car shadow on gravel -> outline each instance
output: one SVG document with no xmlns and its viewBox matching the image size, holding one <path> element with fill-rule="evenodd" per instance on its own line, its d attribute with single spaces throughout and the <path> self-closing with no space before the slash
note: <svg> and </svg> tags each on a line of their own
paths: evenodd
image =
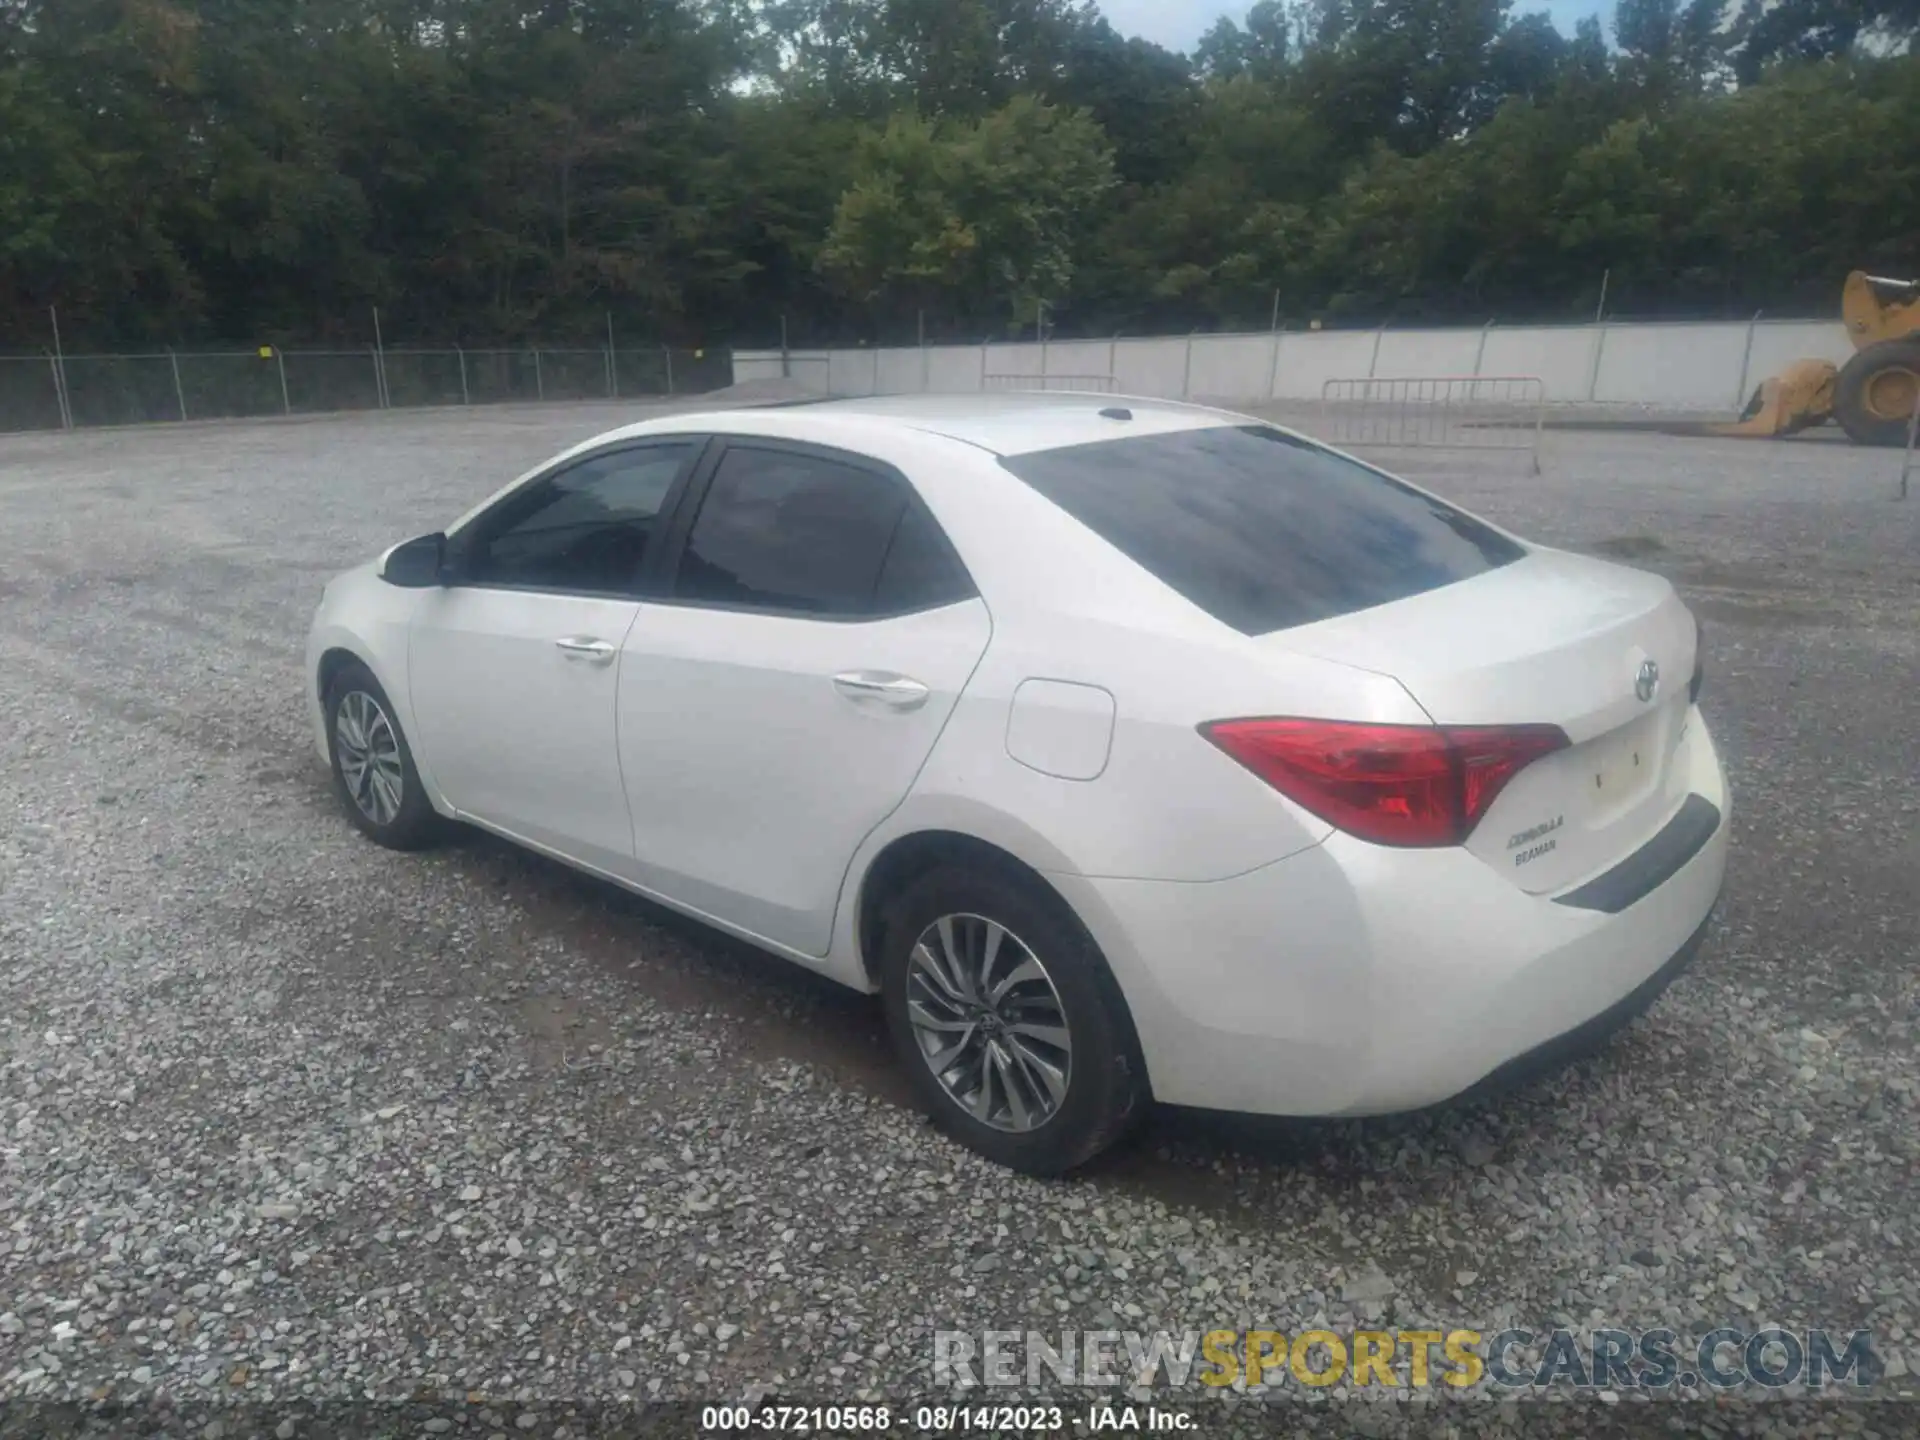
<svg viewBox="0 0 1920 1440">
<path fill-rule="evenodd" d="M 621 888 L 482 832 L 467 830 L 440 852 L 474 879 L 491 886 L 523 916 L 526 941 L 558 941 L 592 961 L 613 985 L 653 1004 L 723 1018 L 734 1025 L 735 1059 L 804 1064 L 874 1099 L 914 1112 L 918 1107 L 892 1047 L 879 1002 Z M 1635 1064 L 1631 1026 L 1600 1051 L 1491 1095 L 1462 1099 L 1409 1115 L 1337 1120 L 1274 1118 L 1154 1105 L 1131 1135 L 1065 1183 L 1122 1188 L 1179 1209 L 1254 1220 L 1270 1206 L 1276 1188 L 1285 1189 L 1309 1173 L 1324 1190 L 1359 1200 L 1387 1176 L 1432 1201 L 1441 1199 L 1494 1159 L 1526 1148 L 1542 1128 L 1551 1128 L 1558 1098 L 1597 1068 Z M 542 1002 L 571 1007 L 564 997 L 542 996 Z"/>
<path fill-rule="evenodd" d="M 894 1105 L 911 1106 L 911 1090 L 899 1072 L 878 1002 L 627 890 L 478 830 L 464 830 L 447 850 L 484 877 L 526 917 L 526 924 L 545 938 L 557 938 L 592 961 L 617 985 L 629 986 L 655 1004 L 723 1016 L 737 1025 L 738 1054 L 748 1060 L 799 1062 Z"/>
<path fill-rule="evenodd" d="M 856 992 L 618 886 L 484 832 L 463 828 L 440 853 L 509 900 L 525 919 L 530 939 L 557 940 L 592 960 L 612 982 L 657 1005 L 722 1016 L 736 1024 L 741 1059 L 803 1063 L 874 1098 L 910 1111 L 918 1107 L 893 1049 L 877 998 Z M 1361 1156 L 1391 1126 L 1424 1123 L 1422 1117 L 1369 1121 L 1280 1120 L 1155 1105 L 1130 1137 L 1077 1174 L 1075 1182 L 1124 1186 L 1182 1206 L 1232 1207 L 1231 1193 L 1217 1184 L 1222 1169 L 1324 1167 L 1332 1160 L 1357 1174 L 1371 1167 Z"/>
</svg>

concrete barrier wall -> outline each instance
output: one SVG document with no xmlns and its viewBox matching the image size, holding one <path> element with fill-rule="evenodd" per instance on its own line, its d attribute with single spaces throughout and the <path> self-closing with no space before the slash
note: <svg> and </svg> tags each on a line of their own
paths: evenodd
<svg viewBox="0 0 1920 1440">
<path fill-rule="evenodd" d="M 1675 409 L 1712 410 L 1732 408 L 1748 332 L 1746 325 L 1661 326 L 1601 326 L 1596 343 L 1596 366 L 1591 398 L 1602 403 L 1644 403 L 1651 397 Z"/>
<path fill-rule="evenodd" d="M 978 391 L 981 387 L 983 353 L 980 346 L 935 346 L 929 350 L 929 374 L 932 391 L 941 393 Z"/>
<path fill-rule="evenodd" d="M 744 352 L 736 351 L 733 357 L 734 384 L 740 384 L 781 378 L 784 372 L 782 355 L 777 352 Z"/>
<path fill-rule="evenodd" d="M 1321 332 L 1281 336 L 1279 361 L 1272 373 L 1270 399 L 1318 399 L 1327 380 L 1364 377 L 1375 374 L 1375 348 L 1384 342 L 1379 332 Z M 1220 399 L 1240 399 L 1249 397 L 1221 394 Z"/>
<path fill-rule="evenodd" d="M 1168 339 L 1119 340 L 1114 347 L 1114 372 L 1117 390 L 1124 393 L 1179 399 L 1186 391 L 1186 350 L 1184 341 Z"/>
<path fill-rule="evenodd" d="M 1374 370 L 1380 376 L 1409 378 L 1472 375 L 1484 364 L 1485 331 L 1450 330 L 1446 331 L 1383 331 Z M 1498 372 L 1479 369 L 1479 373 L 1493 374 Z"/>
<path fill-rule="evenodd" d="M 1239 397 L 1242 391 L 1251 388 L 1256 396 L 1263 393 L 1273 365 L 1273 340 L 1271 336 L 1223 336 L 1219 337 L 1192 337 L 1192 361 L 1186 392 L 1191 397 Z"/>
<path fill-rule="evenodd" d="M 870 395 L 876 392 L 873 352 L 869 350 L 829 351 L 828 393 L 836 395 Z"/>
<path fill-rule="evenodd" d="M 917 348 L 892 348 L 876 350 L 875 357 L 878 373 L 877 391 L 882 394 L 923 393 L 931 389 L 929 372 L 922 351 Z"/>
<path fill-rule="evenodd" d="M 1235 403 L 1317 400 L 1328 379 L 1532 376 L 1542 381 L 1550 404 L 1601 404 L 1699 412 L 1735 411 L 1754 386 L 1796 359 L 1815 358 L 1843 362 L 1852 352 L 1842 326 L 1836 322 L 1758 320 L 1732 323 L 1619 323 L 1436 330 L 1329 331 L 956 346 L 792 352 L 792 378 L 804 386 L 839 395 L 979 391 L 985 376 L 1112 376 L 1119 393 Z M 778 351 L 735 351 L 736 382 L 778 378 L 784 372 Z"/>
<path fill-rule="evenodd" d="M 1069 342 L 1050 342 L 1046 349 L 1044 373 L 1055 376 L 1100 377 L 1112 375 L 1114 345 L 1106 341 L 1073 341 Z"/>
<path fill-rule="evenodd" d="M 991 376 L 1022 375 L 1040 376 L 1043 371 L 1043 347 L 1037 344 L 995 344 L 983 346 L 986 373 Z"/>
<path fill-rule="evenodd" d="M 1560 402 L 1587 400 L 1591 383 L 1593 359 L 1599 339 L 1599 327 L 1558 326 L 1554 327 L 1517 327 L 1506 331 L 1495 326 L 1486 336 L 1482 374 L 1539 377 L 1550 400 Z"/>
</svg>

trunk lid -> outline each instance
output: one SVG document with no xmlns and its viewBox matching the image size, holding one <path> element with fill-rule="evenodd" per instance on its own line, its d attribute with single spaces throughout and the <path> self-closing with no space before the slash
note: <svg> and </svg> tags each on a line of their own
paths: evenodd
<svg viewBox="0 0 1920 1440">
<path fill-rule="evenodd" d="M 1437 590 L 1266 637 L 1268 645 L 1393 676 L 1440 726 L 1556 724 L 1569 736 L 1570 747 L 1534 762 L 1511 779 L 1469 838 L 1466 847 L 1530 894 L 1556 893 L 1605 870 L 1650 839 L 1686 797 L 1685 745 L 1696 644 L 1695 621 L 1667 579 L 1561 551 L 1540 549 L 1509 565 Z"/>
</svg>

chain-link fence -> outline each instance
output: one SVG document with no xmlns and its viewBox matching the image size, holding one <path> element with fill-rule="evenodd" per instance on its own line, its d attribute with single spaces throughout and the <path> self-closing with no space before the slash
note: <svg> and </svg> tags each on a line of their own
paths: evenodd
<svg viewBox="0 0 1920 1440">
<path fill-rule="evenodd" d="M 0 432 L 259 417 L 423 406 L 662 397 L 703 392 L 727 386 L 733 380 L 730 352 L 724 349 L 542 346 L 470 349 L 456 345 L 448 348 L 281 349 L 170 351 L 124 354 L 0 355 Z"/>
</svg>

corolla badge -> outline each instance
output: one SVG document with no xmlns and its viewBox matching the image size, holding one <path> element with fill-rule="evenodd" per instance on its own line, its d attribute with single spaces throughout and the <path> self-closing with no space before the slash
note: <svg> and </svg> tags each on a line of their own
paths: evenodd
<svg viewBox="0 0 1920 1440">
<path fill-rule="evenodd" d="M 1640 664 L 1635 681 L 1635 693 L 1638 699 L 1645 703 L 1651 703 L 1656 697 L 1660 682 L 1660 668 L 1654 660 L 1649 659 Z"/>
</svg>

